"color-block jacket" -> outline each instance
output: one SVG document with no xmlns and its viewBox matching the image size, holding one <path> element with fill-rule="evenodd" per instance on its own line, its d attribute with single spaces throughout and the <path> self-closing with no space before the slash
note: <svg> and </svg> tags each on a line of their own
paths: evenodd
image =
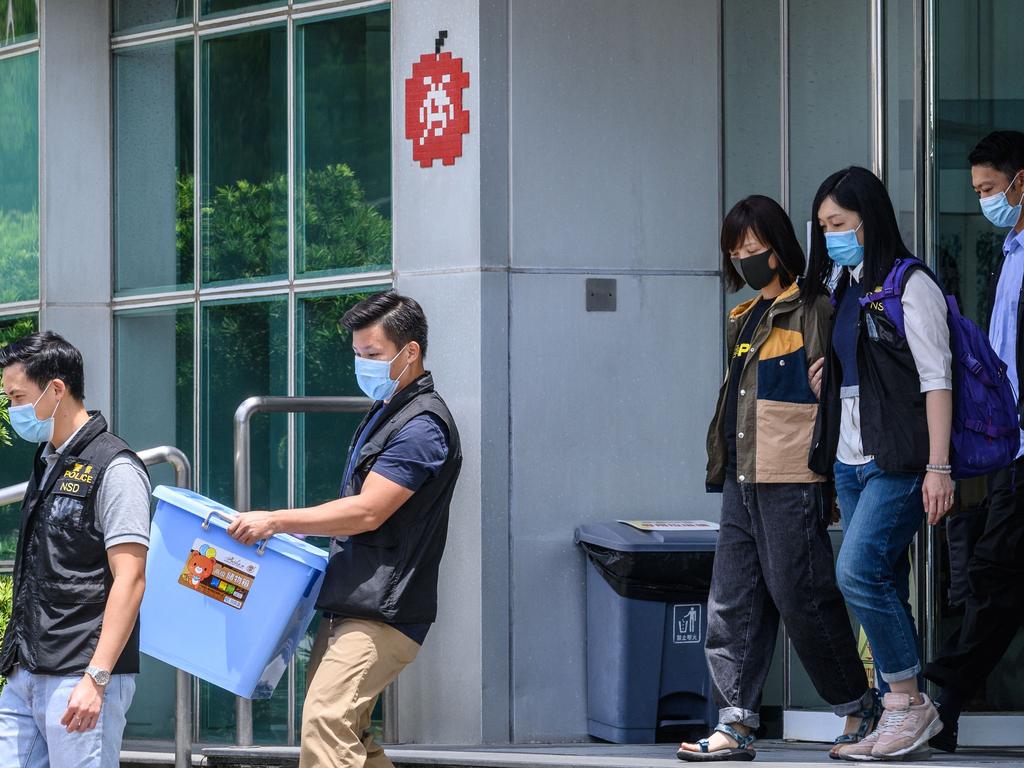
<svg viewBox="0 0 1024 768">
<path fill-rule="evenodd" d="M 808 366 L 825 354 L 831 326 L 832 307 L 827 297 L 820 296 L 809 306 L 804 303 L 798 284 L 792 284 L 772 303 L 751 340 L 751 347 L 744 360 L 738 392 L 736 437 L 737 449 L 737 480 L 742 483 L 804 483 L 823 482 L 826 478 L 808 469 L 808 457 L 818 406 L 808 381 Z M 725 415 L 730 373 L 728 366 L 707 438 L 707 491 L 720 491 L 725 479 L 728 449 L 725 438 Z M 730 313 L 727 331 L 727 348 L 731 357 L 747 315 L 757 301 L 756 297 L 739 305 Z"/>
</svg>

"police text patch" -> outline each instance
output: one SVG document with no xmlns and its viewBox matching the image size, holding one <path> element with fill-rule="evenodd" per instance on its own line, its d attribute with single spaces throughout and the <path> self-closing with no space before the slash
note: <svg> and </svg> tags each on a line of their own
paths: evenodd
<svg viewBox="0 0 1024 768">
<path fill-rule="evenodd" d="M 56 484 L 55 493 L 84 499 L 92 489 L 95 479 L 94 466 L 73 460 L 69 460 L 64 466 L 63 472 Z"/>
</svg>

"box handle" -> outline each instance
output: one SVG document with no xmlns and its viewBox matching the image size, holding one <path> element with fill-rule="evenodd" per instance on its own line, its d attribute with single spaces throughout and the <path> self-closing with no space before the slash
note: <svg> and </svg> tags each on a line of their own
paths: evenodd
<svg viewBox="0 0 1024 768">
<path fill-rule="evenodd" d="M 234 517 L 211 507 L 201 526 L 202 530 L 208 530 L 210 525 L 211 519 L 215 517 L 219 518 L 230 525 L 234 521 Z M 265 552 L 268 540 L 262 539 L 257 542 L 257 554 L 262 556 Z"/>
</svg>

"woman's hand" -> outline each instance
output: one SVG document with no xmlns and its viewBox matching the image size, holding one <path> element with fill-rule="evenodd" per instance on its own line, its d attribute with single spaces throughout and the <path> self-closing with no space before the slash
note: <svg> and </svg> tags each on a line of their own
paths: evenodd
<svg viewBox="0 0 1024 768">
<path fill-rule="evenodd" d="M 950 475 L 936 472 L 926 472 L 922 487 L 924 507 L 929 525 L 937 525 L 945 515 L 949 513 L 952 508 L 954 499 L 954 486 Z"/>
<path fill-rule="evenodd" d="M 822 357 L 816 360 L 809 366 L 808 377 L 810 387 L 816 398 L 820 400 L 820 397 L 823 375 L 824 358 Z"/>
</svg>

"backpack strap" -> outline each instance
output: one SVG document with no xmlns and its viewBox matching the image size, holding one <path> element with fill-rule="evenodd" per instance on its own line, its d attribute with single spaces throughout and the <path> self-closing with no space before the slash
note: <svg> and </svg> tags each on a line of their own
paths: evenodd
<svg viewBox="0 0 1024 768">
<path fill-rule="evenodd" d="M 878 302 L 882 304 L 885 315 L 896 328 L 901 337 L 906 337 L 901 296 L 911 273 L 917 269 L 922 269 L 934 279 L 934 275 L 923 262 L 915 258 L 908 259 L 897 259 L 880 290 L 865 294 L 859 301 L 861 308 L 865 307 L 872 303 Z"/>
</svg>

